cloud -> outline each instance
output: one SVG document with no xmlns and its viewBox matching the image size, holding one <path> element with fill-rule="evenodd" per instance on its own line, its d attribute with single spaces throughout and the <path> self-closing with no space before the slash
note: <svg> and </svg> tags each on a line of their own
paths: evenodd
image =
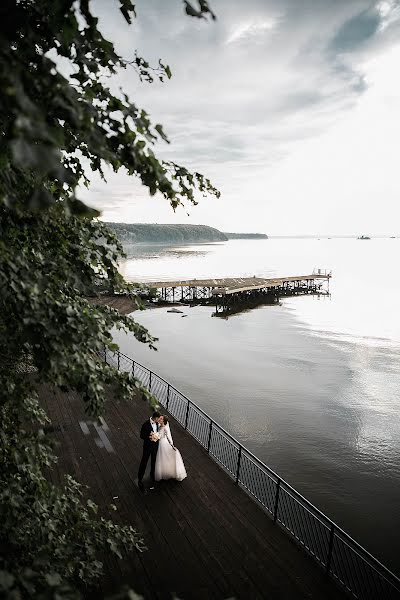
<svg viewBox="0 0 400 600">
<path fill-rule="evenodd" d="M 375 6 L 367 10 L 364 10 L 355 16 L 344 22 L 332 40 L 330 46 L 332 52 L 336 53 L 349 52 L 367 42 L 370 38 L 374 36 L 379 29 L 381 21 L 381 13 Z"/>
<path fill-rule="evenodd" d="M 380 15 L 380 25 L 379 30 L 384 31 L 388 27 L 398 22 L 400 14 L 400 8 L 398 0 L 383 0 L 377 4 L 376 8 Z"/>
<path fill-rule="evenodd" d="M 240 24 L 234 28 L 232 32 L 227 39 L 225 43 L 228 44 L 236 43 L 244 40 L 248 42 L 254 43 L 256 37 L 260 37 L 265 34 L 265 32 L 273 30 L 277 26 L 279 21 L 276 19 L 272 19 L 262 22 L 256 22 L 244 23 Z"/>
<path fill-rule="evenodd" d="M 138 105 L 146 107 L 155 122 L 163 122 L 172 145 L 156 147 L 163 158 L 175 160 L 210 176 L 223 192 L 222 201 L 207 201 L 191 211 L 192 222 L 224 223 L 226 228 L 237 229 L 243 222 L 242 201 L 246 198 L 248 228 L 258 221 L 256 214 L 275 213 L 276 224 L 266 223 L 267 231 L 271 226 L 284 233 L 276 205 L 279 177 L 291 178 L 289 167 L 296 170 L 298 193 L 304 198 L 303 213 L 307 214 L 307 194 L 311 196 L 309 180 L 313 172 L 312 164 L 302 195 L 300 178 L 291 157 L 307 155 L 309 162 L 320 165 L 322 148 L 317 140 L 325 138 L 332 159 L 342 143 L 350 148 L 353 142 L 339 124 L 356 119 L 378 89 L 397 88 L 396 67 L 389 58 L 400 38 L 400 9 L 398 1 L 334 0 L 250 0 L 243 2 L 213 0 L 218 19 L 214 24 L 185 17 L 179 0 L 137 0 L 138 19 L 130 29 L 108 0 L 96 0 L 94 4 L 104 34 L 115 42 L 118 51 L 128 59 L 136 48 L 154 63 L 160 58 L 171 66 L 173 77 L 168 83 L 140 84 L 132 71 L 126 69 L 113 83 L 116 89 L 121 84 Z M 182 214 L 171 214 L 166 203 L 157 198 L 150 198 L 138 182 L 122 174 L 110 174 L 108 186 L 95 178 L 95 186 L 83 195 L 105 209 L 104 217 L 117 216 L 114 220 L 182 221 Z M 376 119 L 381 105 L 385 100 L 384 94 L 369 107 L 371 118 Z M 286 212 L 294 203 L 292 192 L 288 186 L 283 201 Z M 301 228 L 318 222 L 312 201 L 312 220 L 303 219 Z M 399 118 L 394 107 L 385 111 L 384 119 Z M 339 128 L 343 138 L 330 137 Z M 363 127 L 367 128 L 368 118 L 362 118 Z"/>
</svg>

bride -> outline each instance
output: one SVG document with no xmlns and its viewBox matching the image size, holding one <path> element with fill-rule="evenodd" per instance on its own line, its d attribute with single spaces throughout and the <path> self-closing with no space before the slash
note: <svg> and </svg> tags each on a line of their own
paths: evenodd
<svg viewBox="0 0 400 600">
<path fill-rule="evenodd" d="M 181 481 L 188 476 L 187 475 L 181 455 L 178 449 L 174 447 L 167 416 L 161 416 L 159 423 L 160 423 L 159 436 L 160 436 L 155 468 L 155 478 L 157 482 L 163 479 L 174 479 Z"/>
</svg>

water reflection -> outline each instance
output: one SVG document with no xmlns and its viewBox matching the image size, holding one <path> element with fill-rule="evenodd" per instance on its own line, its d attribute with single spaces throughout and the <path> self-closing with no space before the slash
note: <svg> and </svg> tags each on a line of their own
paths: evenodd
<svg viewBox="0 0 400 600">
<path fill-rule="evenodd" d="M 193 245 L 180 246 L 159 244 L 148 244 L 143 243 L 139 244 L 130 244 L 124 245 L 124 250 L 127 257 L 120 262 L 120 270 L 128 279 L 131 276 L 130 269 L 132 259 L 136 261 L 140 260 L 159 259 L 163 258 L 172 259 L 184 259 L 190 256 L 199 257 L 204 256 L 210 251 L 209 244 L 194 247 Z M 151 279 L 144 277 L 143 281 Z M 136 274 L 132 276 L 136 279 Z"/>
</svg>

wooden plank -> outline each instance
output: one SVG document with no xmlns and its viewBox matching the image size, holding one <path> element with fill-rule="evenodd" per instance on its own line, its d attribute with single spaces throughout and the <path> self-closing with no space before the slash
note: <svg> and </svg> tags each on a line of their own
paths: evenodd
<svg viewBox="0 0 400 600">
<path fill-rule="evenodd" d="M 136 282 L 136 284 L 158 289 L 170 287 L 209 287 L 214 288 L 218 287 L 225 288 L 237 288 L 246 287 L 256 289 L 262 287 L 270 287 L 279 286 L 288 282 L 322 280 L 327 280 L 331 278 L 330 274 L 317 274 L 309 274 L 283 277 L 265 278 L 261 277 L 223 278 L 199 280 L 195 279 L 189 280 L 164 281 L 150 282 Z"/>
</svg>

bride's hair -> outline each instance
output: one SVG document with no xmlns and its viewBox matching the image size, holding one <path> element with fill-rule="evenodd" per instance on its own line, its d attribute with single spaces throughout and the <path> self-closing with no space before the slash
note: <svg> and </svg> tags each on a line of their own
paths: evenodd
<svg viewBox="0 0 400 600">
<path fill-rule="evenodd" d="M 168 424 L 168 417 L 164 415 L 163 416 L 163 424 L 166 425 Z"/>
</svg>

